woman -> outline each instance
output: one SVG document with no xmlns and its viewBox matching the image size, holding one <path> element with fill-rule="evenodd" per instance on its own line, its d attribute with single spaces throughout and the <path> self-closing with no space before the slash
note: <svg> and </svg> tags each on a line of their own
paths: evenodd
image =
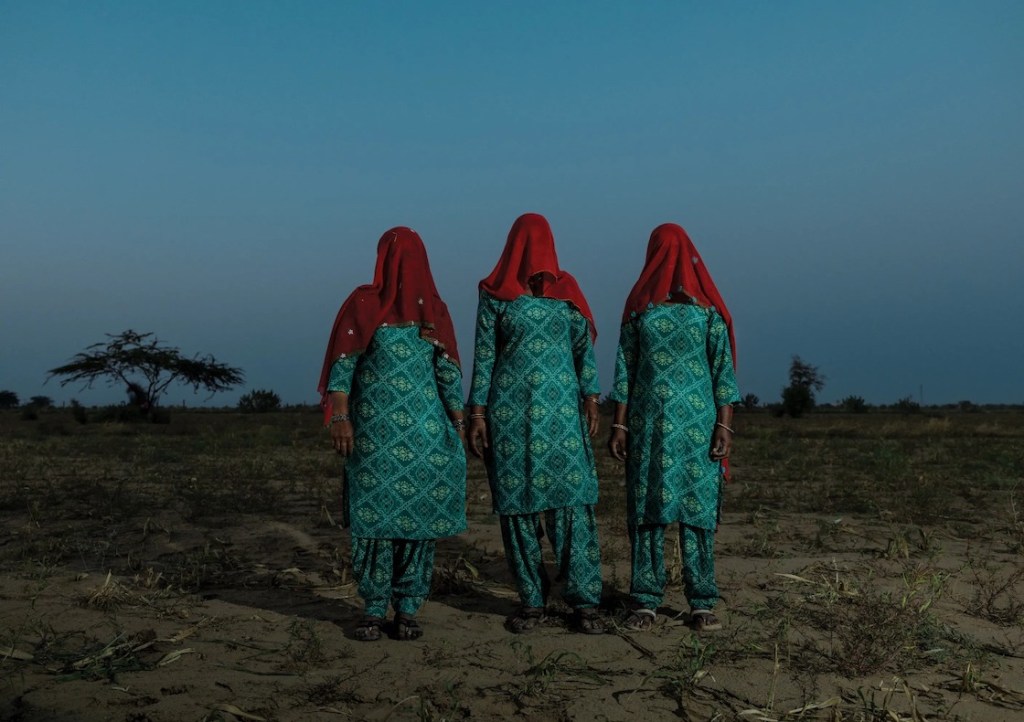
<svg viewBox="0 0 1024 722">
<path fill-rule="evenodd" d="M 502 255 L 492 273 L 481 282 L 472 386 L 469 442 L 472 453 L 485 459 L 495 510 L 499 515 L 505 553 L 523 606 L 505 622 L 512 633 L 527 632 L 542 621 L 550 583 L 543 564 L 540 538 L 549 535 L 561 578 L 566 581 L 563 597 L 575 610 L 576 630 L 594 635 L 605 631 L 597 610 L 601 593 L 601 568 L 594 509 L 599 491 L 590 439 L 597 431 L 599 389 L 592 343 L 595 334 L 592 313 L 574 277 L 559 268 L 550 227 L 542 216 L 528 213 L 515 220 Z"/>
<path fill-rule="evenodd" d="M 374 282 L 357 288 L 340 308 L 332 331 L 319 385 L 335 449 L 347 458 L 344 476 L 343 510 L 346 526 L 351 526 L 353 571 L 366 609 L 353 634 L 360 641 L 378 641 L 389 603 L 395 607 L 393 634 L 400 640 L 418 639 L 423 633 L 414 617 L 430 589 L 436 539 L 458 534 L 466 529 L 464 426 L 460 367 L 454 329 L 446 306 L 437 293 L 421 238 L 409 228 L 399 227 L 387 231 L 379 241 Z"/>
<path fill-rule="evenodd" d="M 664 535 L 668 524 L 679 523 L 684 591 L 691 608 L 691 624 L 698 630 L 715 630 L 722 625 L 712 610 L 719 599 L 714 570 L 714 534 L 718 523 L 721 484 L 732 440 L 732 405 L 739 401 L 732 351 L 734 347 L 731 316 L 690 238 L 680 226 L 667 223 L 656 228 L 650 236 L 645 266 L 625 305 L 612 398 L 617 403 L 608 449 L 617 460 L 626 461 L 627 495 L 627 523 L 632 548 L 630 593 L 634 607 L 624 621 L 629 630 L 647 630 L 653 625 L 665 590 Z"/>
</svg>

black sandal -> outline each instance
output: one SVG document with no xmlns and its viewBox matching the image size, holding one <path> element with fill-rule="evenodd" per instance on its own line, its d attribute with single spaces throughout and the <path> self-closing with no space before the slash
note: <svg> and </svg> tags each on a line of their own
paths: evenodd
<svg viewBox="0 0 1024 722">
<path fill-rule="evenodd" d="M 590 635 L 605 634 L 607 630 L 603 619 L 596 608 L 577 608 L 575 611 L 575 628 L 577 632 Z"/>
<path fill-rule="evenodd" d="M 415 617 L 401 613 L 396 613 L 394 620 L 394 626 L 395 638 L 400 641 L 410 641 L 418 639 L 423 636 L 423 630 L 418 624 Z"/>
<path fill-rule="evenodd" d="M 372 616 L 364 616 L 359 622 L 352 635 L 356 640 L 370 642 L 379 640 L 381 637 L 381 628 L 384 622 L 383 618 Z"/>
<path fill-rule="evenodd" d="M 537 607 L 521 606 L 514 614 L 506 619 L 505 624 L 506 628 L 511 632 L 517 634 L 525 633 L 532 630 L 543 622 L 545 617 L 543 607 Z"/>
</svg>

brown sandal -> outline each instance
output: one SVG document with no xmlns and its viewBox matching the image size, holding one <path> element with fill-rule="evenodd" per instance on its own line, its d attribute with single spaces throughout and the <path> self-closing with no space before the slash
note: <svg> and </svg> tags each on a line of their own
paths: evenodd
<svg viewBox="0 0 1024 722">
<path fill-rule="evenodd" d="M 400 641 L 410 641 L 418 639 L 423 636 L 423 630 L 418 624 L 414 617 L 401 613 L 396 613 L 394 620 L 394 628 L 395 638 Z"/>
<path fill-rule="evenodd" d="M 656 611 L 645 608 L 637 608 L 629 611 L 623 619 L 620 625 L 623 630 L 630 631 L 648 631 L 653 627 L 657 620 L 657 615 Z"/>
<path fill-rule="evenodd" d="M 722 623 L 711 610 L 698 609 L 692 611 L 690 617 L 690 625 L 693 630 L 697 632 L 714 631 L 722 629 Z"/>
<path fill-rule="evenodd" d="M 368 642 L 377 641 L 381 638 L 381 628 L 384 622 L 383 618 L 372 616 L 364 616 L 359 622 L 353 633 L 355 640 Z"/>
<path fill-rule="evenodd" d="M 513 633 L 518 634 L 529 632 L 542 623 L 545 618 L 543 607 L 537 607 L 521 606 L 514 614 L 505 620 L 505 625 L 508 630 Z"/>
<path fill-rule="evenodd" d="M 575 611 L 575 628 L 577 632 L 590 635 L 604 634 L 607 632 L 603 619 L 596 608 L 577 608 Z"/>
</svg>

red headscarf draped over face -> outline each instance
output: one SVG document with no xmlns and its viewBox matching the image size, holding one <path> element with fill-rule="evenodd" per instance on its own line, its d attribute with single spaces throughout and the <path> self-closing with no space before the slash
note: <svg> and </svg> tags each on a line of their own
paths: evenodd
<svg viewBox="0 0 1024 722">
<path fill-rule="evenodd" d="M 553 235 L 547 220 L 539 214 L 527 213 L 517 219 L 510 230 L 504 250 L 492 273 L 480 282 L 479 288 L 502 301 L 511 301 L 529 292 L 529 279 L 538 274 L 543 274 L 541 292 L 544 297 L 567 301 L 587 318 L 594 341 L 597 335 L 592 312 L 575 278 L 567 272 L 560 270 L 555 249 Z"/>
<path fill-rule="evenodd" d="M 652 304 L 664 303 L 671 295 L 680 296 L 684 294 L 694 299 L 701 306 L 715 308 L 727 325 L 734 366 L 736 357 L 736 348 L 731 315 L 696 249 L 685 230 L 677 224 L 667 223 L 656 227 L 650 236 L 645 265 L 626 302 L 622 323 L 628 322 L 632 316 L 643 312 Z"/>
<path fill-rule="evenodd" d="M 345 301 L 338 313 L 332 330 L 318 387 L 327 416 L 331 416 L 327 389 L 332 365 L 338 358 L 360 353 L 367 348 L 375 331 L 383 325 L 411 324 L 420 326 L 422 336 L 442 348 L 455 363 L 459 363 L 455 333 L 447 307 L 438 294 L 431 273 L 424 244 L 416 232 L 406 227 L 395 227 L 384 233 L 378 243 L 376 268 L 372 284 L 359 286 Z"/>
</svg>

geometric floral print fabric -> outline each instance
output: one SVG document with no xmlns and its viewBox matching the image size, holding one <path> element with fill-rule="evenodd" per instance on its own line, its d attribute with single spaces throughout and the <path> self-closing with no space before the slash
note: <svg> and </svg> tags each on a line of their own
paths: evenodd
<svg viewBox="0 0 1024 722">
<path fill-rule="evenodd" d="M 503 515 L 532 513 L 552 509 L 596 504 L 598 489 L 593 451 L 581 408 L 582 396 L 600 393 L 588 322 L 582 314 L 564 300 L 524 295 L 506 303 L 481 291 L 478 312 L 474 366 L 470 405 L 486 406 L 491 447 L 485 456 L 495 512 Z"/>
<path fill-rule="evenodd" d="M 616 364 L 615 383 L 610 399 L 628 405 L 627 520 L 634 525 L 681 523 L 704 529 L 715 529 L 718 521 L 721 470 L 719 463 L 708 457 L 718 407 L 739 402 L 726 325 L 717 311 L 694 304 L 660 304 L 636 316 L 622 326 Z"/>
<path fill-rule="evenodd" d="M 600 552 L 594 506 L 552 509 L 540 513 L 517 515 L 501 515 L 499 523 L 508 564 L 516 581 L 518 594 L 524 606 L 542 607 L 546 604 L 551 581 L 542 562 L 542 542 L 545 535 L 550 543 L 559 577 L 564 583 L 562 594 L 564 601 L 572 607 L 594 607 L 600 603 L 602 586 Z"/>
<path fill-rule="evenodd" d="M 666 525 L 647 525 L 636 527 L 630 525 L 629 532 L 632 547 L 630 597 L 638 607 L 655 610 L 662 604 L 667 578 L 664 556 Z M 715 532 L 711 530 L 680 524 L 678 542 L 682 560 L 682 572 L 684 593 L 692 608 L 712 609 L 718 601 L 719 591 L 715 580 L 714 551 Z"/>
<path fill-rule="evenodd" d="M 434 539 L 458 534 L 466 529 L 465 500 L 466 459 L 463 446 L 445 410 L 463 410 L 461 372 L 456 364 L 429 342 L 422 339 L 417 325 L 379 327 L 364 353 L 339 359 L 333 364 L 327 390 L 347 392 L 354 430 L 354 449 L 345 466 L 344 506 L 353 537 L 381 539 Z"/>
<path fill-rule="evenodd" d="M 416 614 L 429 592 L 433 573 L 436 544 L 433 540 L 370 539 L 353 537 L 351 547 L 353 574 L 358 584 L 358 592 L 364 601 L 364 615 L 384 618 L 390 602 L 397 612 L 412 615 Z"/>
</svg>

